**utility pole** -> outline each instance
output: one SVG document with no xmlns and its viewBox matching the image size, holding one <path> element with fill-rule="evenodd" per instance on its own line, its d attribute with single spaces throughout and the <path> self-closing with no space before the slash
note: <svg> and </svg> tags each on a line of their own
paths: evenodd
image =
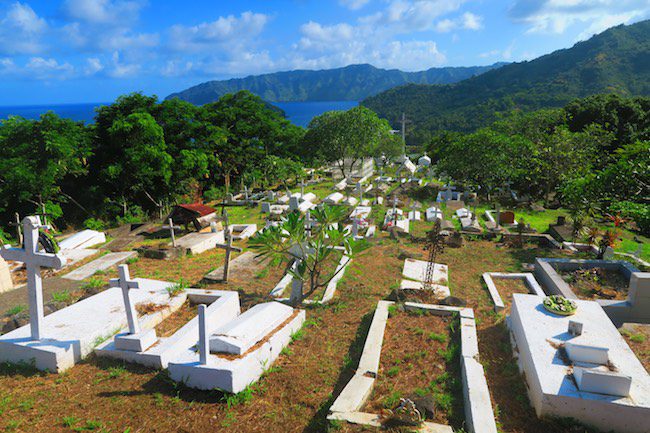
<svg viewBox="0 0 650 433">
<path fill-rule="evenodd" d="M 406 155 L 406 145 L 405 138 L 406 118 L 405 113 L 402 113 L 401 120 L 401 132 L 403 144 L 403 154 Z"/>
</svg>

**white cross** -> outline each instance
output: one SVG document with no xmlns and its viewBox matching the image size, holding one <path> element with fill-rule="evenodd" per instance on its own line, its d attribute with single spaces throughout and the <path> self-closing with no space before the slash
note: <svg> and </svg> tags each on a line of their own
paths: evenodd
<svg viewBox="0 0 650 433">
<path fill-rule="evenodd" d="M 135 308 L 130 299 L 130 289 L 135 289 L 139 288 L 139 283 L 130 279 L 128 265 L 123 264 L 118 267 L 119 278 L 110 279 L 110 287 L 117 287 L 121 288 L 125 307 L 130 334 L 136 334 L 140 332 L 140 328 Z"/>
<path fill-rule="evenodd" d="M 42 338 L 44 312 L 43 305 L 41 267 L 57 269 L 61 269 L 66 262 L 65 256 L 59 254 L 41 253 L 38 246 L 39 236 L 39 228 L 42 227 L 40 218 L 37 216 L 29 216 L 24 218 L 22 222 L 23 226 L 24 248 L 4 248 L 0 249 L 0 255 L 6 260 L 24 262 L 26 269 L 29 300 L 31 338 L 34 340 L 41 340 Z"/>
<path fill-rule="evenodd" d="M 248 190 L 247 186 L 244 186 L 245 200 L 246 201 L 250 200 L 249 199 Z"/>
<path fill-rule="evenodd" d="M 201 303 L 198 307 L 199 331 L 199 339 L 198 348 L 200 359 L 200 365 L 206 365 L 208 357 L 209 351 L 208 329 L 207 325 L 206 316 L 206 305 Z"/>
<path fill-rule="evenodd" d="M 304 181 L 301 181 L 301 185 L 300 183 L 301 189 L 301 198 L 304 198 L 304 189 L 305 185 Z"/>
</svg>

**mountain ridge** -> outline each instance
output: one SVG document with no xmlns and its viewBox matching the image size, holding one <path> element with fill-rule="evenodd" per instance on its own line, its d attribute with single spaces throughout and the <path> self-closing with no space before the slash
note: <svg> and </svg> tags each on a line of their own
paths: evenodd
<svg viewBox="0 0 650 433">
<path fill-rule="evenodd" d="M 198 84 L 182 91 L 170 94 L 166 99 L 178 98 L 199 105 L 215 101 L 224 94 L 244 90 L 250 91 L 271 102 L 310 101 L 335 101 L 352 100 L 357 101 L 393 87 L 408 83 L 431 84 L 448 84 L 466 79 L 504 65 L 506 63 L 500 62 L 485 66 L 453 67 L 430 68 L 424 71 L 408 72 L 397 69 L 381 69 L 368 64 L 355 64 L 339 68 L 316 70 L 302 70 L 284 71 L 223 80 L 213 80 Z"/>
<path fill-rule="evenodd" d="M 508 64 L 499 68 L 454 84 L 439 86 L 408 84 L 393 88 L 365 99 L 362 104 L 372 109 L 395 125 L 403 111 L 413 122 L 413 127 L 421 133 L 423 137 L 418 137 L 418 131 L 410 136 L 422 142 L 426 138 L 424 133 L 443 129 L 468 132 L 497 120 L 499 113 L 506 113 L 513 110 L 530 110 L 563 106 L 574 99 L 601 93 L 614 93 L 623 96 L 650 96 L 650 19 L 635 24 L 616 26 L 571 47 L 555 51 L 532 60 Z"/>
</svg>

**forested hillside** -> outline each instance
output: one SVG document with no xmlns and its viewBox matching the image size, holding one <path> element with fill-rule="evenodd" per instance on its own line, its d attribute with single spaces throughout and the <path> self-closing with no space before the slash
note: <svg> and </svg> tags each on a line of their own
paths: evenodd
<svg viewBox="0 0 650 433">
<path fill-rule="evenodd" d="M 599 93 L 613 93 L 625 96 L 638 95 L 650 95 L 650 20 L 631 25 L 614 27 L 586 41 L 578 43 L 571 48 L 557 51 L 528 62 L 514 63 L 455 84 L 442 86 L 415 85 L 411 84 L 392 89 L 365 100 L 363 104 L 389 120 L 395 127 L 403 111 L 413 123 L 408 139 L 409 143 L 425 143 L 434 131 L 441 130 L 470 131 L 489 124 L 505 113 L 515 110 L 529 111 L 549 107 L 561 107 L 577 97 L 583 97 Z"/>
<path fill-rule="evenodd" d="M 171 95 L 167 99 L 178 98 L 198 105 L 216 101 L 224 94 L 247 90 L 269 101 L 319 101 L 360 100 L 390 88 L 408 83 L 429 84 L 447 84 L 457 82 L 499 67 L 502 63 L 487 66 L 431 68 L 425 71 L 415 72 L 406 72 L 394 69 L 390 70 L 380 69 L 367 64 L 346 66 L 346 67 L 319 71 L 301 70 L 274 73 L 220 81 L 209 81 Z"/>
</svg>

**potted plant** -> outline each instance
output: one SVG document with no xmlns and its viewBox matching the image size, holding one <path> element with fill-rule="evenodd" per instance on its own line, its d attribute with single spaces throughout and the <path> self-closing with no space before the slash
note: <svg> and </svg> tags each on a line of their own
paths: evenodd
<svg viewBox="0 0 650 433">
<path fill-rule="evenodd" d="M 544 308 L 552 313 L 564 316 L 569 316 L 575 314 L 577 310 L 577 303 L 560 295 L 552 295 L 546 297 L 543 302 Z"/>
</svg>

